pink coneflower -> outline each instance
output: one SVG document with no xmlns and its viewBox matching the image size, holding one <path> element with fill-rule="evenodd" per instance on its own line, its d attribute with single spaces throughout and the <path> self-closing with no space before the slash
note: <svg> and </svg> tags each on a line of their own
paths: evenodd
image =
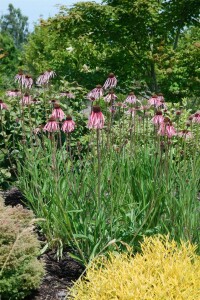
<svg viewBox="0 0 200 300">
<path fill-rule="evenodd" d="M 178 110 L 175 112 L 176 116 L 180 116 L 182 112 L 179 110 Z"/>
<path fill-rule="evenodd" d="M 50 118 L 47 124 L 44 126 L 43 131 L 54 132 L 59 130 L 59 125 L 55 118 L 54 117 L 50 117 Z"/>
<path fill-rule="evenodd" d="M 44 84 L 43 81 L 44 73 L 41 73 L 39 77 L 37 78 L 36 83 L 38 85 L 43 85 Z"/>
<path fill-rule="evenodd" d="M 162 103 L 166 102 L 164 100 L 164 97 L 162 93 L 159 93 L 157 96 L 160 102 Z"/>
<path fill-rule="evenodd" d="M 45 125 L 43 124 L 42 124 L 37 127 L 33 129 L 33 133 L 36 135 L 41 132 L 42 132 Z"/>
<path fill-rule="evenodd" d="M 117 97 L 114 93 L 113 91 L 112 91 L 108 93 L 104 98 L 105 101 L 109 103 L 110 102 L 112 102 L 116 100 L 117 98 Z"/>
<path fill-rule="evenodd" d="M 112 73 L 110 73 L 108 77 L 103 86 L 104 89 L 112 88 L 116 87 L 117 84 L 117 80 L 114 74 Z"/>
<path fill-rule="evenodd" d="M 94 100 L 91 101 L 93 101 L 98 99 L 102 97 L 103 95 L 103 89 L 101 85 L 97 85 L 96 88 L 95 88 L 88 93 L 87 96 L 87 97 L 90 101 L 92 97 L 92 100 L 94 97 Z"/>
<path fill-rule="evenodd" d="M 8 110 L 8 108 L 6 104 L 1 100 L 0 101 L 0 110 Z"/>
<path fill-rule="evenodd" d="M 163 123 L 160 124 L 160 129 L 159 127 L 158 134 L 162 136 L 164 136 L 166 135 L 168 138 L 172 138 L 171 137 L 176 135 L 176 131 L 173 125 L 172 124 L 172 123 L 168 117 L 165 117 Z"/>
<path fill-rule="evenodd" d="M 60 96 L 65 97 L 67 97 L 69 99 L 75 99 L 75 96 L 72 92 L 68 91 L 63 91 L 65 92 L 61 92 L 60 95 Z"/>
<path fill-rule="evenodd" d="M 191 116 L 193 117 L 192 120 L 195 124 L 196 123 L 200 123 L 200 112 L 197 112 Z"/>
<path fill-rule="evenodd" d="M 112 114 L 113 114 L 117 111 L 116 110 L 114 106 L 112 106 L 108 108 L 108 111 Z"/>
<path fill-rule="evenodd" d="M 63 123 L 61 130 L 64 132 L 69 133 L 73 131 L 74 131 L 75 126 L 75 122 L 73 121 L 71 116 L 67 116 L 65 121 Z"/>
<path fill-rule="evenodd" d="M 20 96 L 21 94 L 21 93 L 18 89 L 14 89 L 14 90 L 7 91 L 6 94 L 7 96 L 12 97 Z"/>
<path fill-rule="evenodd" d="M 164 118 L 161 111 L 157 111 L 155 116 L 153 117 L 151 121 L 152 121 L 152 123 L 156 125 L 160 125 L 162 122 L 163 124 Z"/>
<path fill-rule="evenodd" d="M 126 103 L 122 103 L 122 107 L 121 105 L 122 108 L 127 108 L 127 104 Z"/>
<path fill-rule="evenodd" d="M 182 137 L 186 139 L 192 138 L 192 132 L 190 132 L 190 131 L 186 129 L 181 131 L 178 133 L 179 138 L 180 137 Z"/>
<path fill-rule="evenodd" d="M 156 106 L 157 108 L 161 107 L 159 108 L 167 109 L 167 106 L 165 102 L 164 97 L 162 93 L 159 93 L 157 96 L 158 100 Z"/>
<path fill-rule="evenodd" d="M 122 107 L 123 105 L 123 103 L 122 102 L 119 102 L 115 103 L 115 106 L 118 107 Z"/>
<path fill-rule="evenodd" d="M 52 104 L 52 105 L 57 104 L 58 104 L 56 99 L 53 99 L 48 102 Z"/>
<path fill-rule="evenodd" d="M 157 107 L 161 106 L 162 104 L 160 101 L 159 97 L 157 95 L 153 95 L 148 101 L 148 104 L 152 106 Z"/>
<path fill-rule="evenodd" d="M 34 104 L 39 104 L 40 102 L 41 101 L 36 98 L 34 98 L 31 102 Z"/>
<path fill-rule="evenodd" d="M 45 71 L 43 75 L 43 81 L 44 83 L 48 83 L 50 79 L 55 77 L 56 75 L 56 74 L 53 70 L 49 69 L 50 70 Z"/>
<path fill-rule="evenodd" d="M 105 119 L 103 113 L 102 114 L 101 110 L 99 106 L 94 106 L 90 115 L 88 123 L 88 128 L 91 129 L 101 129 L 103 128 Z"/>
<path fill-rule="evenodd" d="M 145 111 L 146 111 L 151 107 L 147 105 L 141 105 L 139 108 L 139 110 L 144 112 Z"/>
<path fill-rule="evenodd" d="M 133 92 L 130 92 L 125 101 L 126 102 L 131 104 L 135 104 L 137 101 L 137 99 Z"/>
<path fill-rule="evenodd" d="M 20 99 L 20 104 L 24 105 L 28 105 L 32 103 L 32 97 L 27 93 L 26 92 L 21 100 Z"/>
<path fill-rule="evenodd" d="M 93 97 L 89 97 L 91 98 L 87 98 L 92 102 L 94 102 L 96 99 Z"/>
<path fill-rule="evenodd" d="M 143 110 L 141 109 L 144 107 L 141 106 L 136 106 L 133 108 L 137 111 Z"/>
<path fill-rule="evenodd" d="M 33 80 L 31 76 L 29 75 L 25 75 L 25 77 L 23 85 L 24 87 L 30 89 L 31 88 L 33 84 Z"/>
<path fill-rule="evenodd" d="M 136 112 L 137 111 L 133 108 L 129 108 L 125 113 L 131 115 L 131 117 L 134 117 Z"/>
<path fill-rule="evenodd" d="M 55 77 L 56 73 L 53 71 L 49 69 L 50 70 L 48 70 L 43 73 L 41 73 L 36 82 L 38 85 L 43 85 L 48 84 L 48 83 L 50 79 Z"/>
<path fill-rule="evenodd" d="M 40 131 L 41 133 L 41 128 L 40 127 L 38 127 L 34 129 L 33 128 L 33 132 L 36 136 Z"/>
<path fill-rule="evenodd" d="M 15 77 L 15 81 L 19 83 L 21 86 L 24 86 L 25 77 L 25 73 L 24 75 L 22 71 L 19 71 L 17 75 Z"/>
<path fill-rule="evenodd" d="M 60 121 L 64 119 L 65 118 L 65 114 L 61 108 L 60 109 L 60 105 L 56 103 L 55 105 L 54 103 L 54 109 L 51 116 L 52 117 L 56 119 L 59 119 Z"/>
</svg>

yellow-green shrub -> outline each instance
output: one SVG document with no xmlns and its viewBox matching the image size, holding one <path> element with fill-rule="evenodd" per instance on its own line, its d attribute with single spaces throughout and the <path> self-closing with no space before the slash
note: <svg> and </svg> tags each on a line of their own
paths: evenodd
<svg viewBox="0 0 200 300">
<path fill-rule="evenodd" d="M 22 299 L 30 293 L 32 289 L 34 289 L 38 287 L 44 274 L 43 264 L 37 260 L 37 256 L 39 253 L 39 242 L 33 232 L 33 228 L 31 221 L 33 218 L 33 214 L 19 205 L 13 208 L 9 206 L 4 206 L 3 202 L 0 198 L 0 295 L 2 299 Z"/>
<path fill-rule="evenodd" d="M 144 241 L 141 246 L 142 250 L 142 254 L 136 254 L 134 257 L 126 253 L 116 255 L 110 253 L 109 259 L 100 257 L 93 262 L 88 268 L 86 277 L 77 281 L 71 291 L 70 299 L 81 300 L 173 300 L 200 300 L 200 257 L 195 254 L 195 247 L 189 243 L 182 242 L 179 247 L 175 241 L 170 242 L 168 237 L 157 236 L 155 237 L 144 238 Z"/>
</svg>

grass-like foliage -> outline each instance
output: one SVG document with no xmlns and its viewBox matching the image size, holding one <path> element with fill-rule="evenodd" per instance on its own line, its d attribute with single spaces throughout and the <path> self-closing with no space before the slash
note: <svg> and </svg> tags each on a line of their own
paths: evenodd
<svg viewBox="0 0 200 300">
<path fill-rule="evenodd" d="M 121 149 L 111 146 L 108 151 L 106 145 L 101 147 L 101 156 L 99 164 L 94 144 L 84 159 L 80 157 L 77 161 L 67 160 L 65 148 L 55 151 L 52 145 L 52 141 L 45 139 L 46 148 L 38 147 L 33 151 L 26 148 L 22 168 L 19 164 L 19 187 L 24 193 L 30 206 L 39 218 L 46 219 L 40 225 L 47 238 L 50 245 L 58 247 L 62 252 L 63 245 L 69 245 L 77 251 L 77 256 L 85 263 L 104 251 L 115 246 L 117 242 L 121 241 L 137 246 L 143 234 L 148 235 L 159 233 L 165 234 L 169 232 L 177 240 L 188 240 L 195 243 L 199 243 L 199 202 L 197 198 L 200 161 L 199 158 L 177 159 L 174 147 L 166 153 L 159 152 L 158 146 L 153 142 L 147 146 L 142 145 L 136 148 L 131 148 L 129 143 Z"/>
<path fill-rule="evenodd" d="M 178 300 L 193 300 L 200 299 L 200 257 L 196 255 L 195 251 L 196 247 L 189 243 L 182 242 L 179 247 L 175 241 L 170 241 L 169 237 L 157 236 L 155 237 L 145 237 L 141 246 L 142 252 L 133 256 L 129 253 L 117 254 L 110 253 L 109 258 L 100 257 L 92 262 L 87 269 L 86 276 L 77 281 L 71 291 L 70 299 L 77 300 L 109 300 L 113 299 L 124 300 L 132 299 L 143 300 L 159 300 L 163 299 Z"/>
<path fill-rule="evenodd" d="M 31 220 L 33 219 L 33 214 L 21 206 L 18 206 L 13 208 L 9 206 L 5 207 L 1 198 L 0 201 L 0 294 L 3 299 L 22 299 L 29 295 L 32 290 L 38 287 L 44 274 L 43 264 L 37 259 L 39 252 L 39 242 L 33 232 L 33 228 Z"/>
</svg>

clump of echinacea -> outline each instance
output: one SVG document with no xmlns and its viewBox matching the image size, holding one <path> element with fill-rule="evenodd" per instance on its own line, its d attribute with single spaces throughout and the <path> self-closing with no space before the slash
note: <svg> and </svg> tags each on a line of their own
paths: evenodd
<svg viewBox="0 0 200 300">
<path fill-rule="evenodd" d="M 89 118 L 88 123 L 88 128 L 91 129 L 102 129 L 104 126 L 105 119 L 103 113 L 102 114 L 101 110 L 99 106 L 93 106 L 92 111 Z"/>
<path fill-rule="evenodd" d="M 133 118 L 135 116 L 136 112 L 135 108 L 130 108 L 124 112 L 129 115 Z"/>
<path fill-rule="evenodd" d="M 138 101 L 134 93 L 135 92 L 130 92 L 126 99 L 125 98 L 125 102 L 130 104 L 134 104 Z"/>
<path fill-rule="evenodd" d="M 24 86 L 25 78 L 25 74 L 21 71 L 20 71 L 16 74 L 15 79 L 15 80 L 19 85 Z"/>
<path fill-rule="evenodd" d="M 186 129 L 182 130 L 178 133 L 178 136 L 186 139 L 189 139 L 193 137 L 192 132 Z"/>
<path fill-rule="evenodd" d="M 158 107 L 162 105 L 161 99 L 156 95 L 154 95 L 148 100 L 148 104 L 151 106 L 153 106 L 157 108 Z"/>
<path fill-rule="evenodd" d="M 0 110 L 8 110 L 8 109 L 7 105 L 3 102 L 4 101 L 0 99 Z"/>
<path fill-rule="evenodd" d="M 111 103 L 109 102 L 113 103 L 117 98 L 117 97 L 114 92 L 115 91 L 110 91 L 104 98 L 105 102 Z"/>
<path fill-rule="evenodd" d="M 31 88 L 33 84 L 33 81 L 32 76 L 28 75 L 25 75 L 24 83 L 24 87 L 28 89 L 32 89 Z"/>
<path fill-rule="evenodd" d="M 43 131 L 46 132 L 46 131 L 49 132 L 54 132 L 59 131 L 59 124 L 55 118 L 54 117 L 50 117 L 50 118 L 46 125 L 44 126 Z"/>
<path fill-rule="evenodd" d="M 19 71 L 17 75 L 15 77 L 15 81 L 22 87 L 20 88 L 25 88 L 30 89 L 32 87 L 33 83 L 33 81 L 32 76 L 24 74 L 22 71 Z"/>
<path fill-rule="evenodd" d="M 162 111 L 157 111 L 156 114 L 152 119 L 153 120 L 151 120 L 154 125 L 159 125 L 163 123 L 164 121 L 164 117 L 162 113 Z"/>
<path fill-rule="evenodd" d="M 44 85 L 48 84 L 50 79 L 55 77 L 56 75 L 56 73 L 52 70 L 50 69 L 48 70 L 43 73 L 41 73 L 36 82 L 39 85 Z"/>
<path fill-rule="evenodd" d="M 108 77 L 103 86 L 104 89 L 113 88 L 115 88 L 117 84 L 117 79 L 114 74 L 115 73 L 110 73 Z"/>
<path fill-rule="evenodd" d="M 33 101 L 32 102 L 34 105 L 42 103 L 41 102 L 39 99 L 35 98 L 31 100 Z"/>
<path fill-rule="evenodd" d="M 115 106 L 112 106 L 108 108 L 108 110 L 111 114 L 115 114 L 116 113 L 116 109 Z"/>
<path fill-rule="evenodd" d="M 68 91 L 62 91 L 61 93 L 60 91 L 60 96 L 63 97 L 65 97 L 69 99 L 75 99 L 75 96 L 72 92 Z"/>
<path fill-rule="evenodd" d="M 54 106 L 55 104 L 59 104 L 57 102 L 57 99 L 52 99 L 48 102 Z"/>
<path fill-rule="evenodd" d="M 54 105 L 54 109 L 51 116 L 52 117 L 56 119 L 59 119 L 61 121 L 65 118 L 65 114 L 63 110 L 61 108 L 59 104 L 55 103 Z"/>
<path fill-rule="evenodd" d="M 74 131 L 75 127 L 75 123 L 72 119 L 72 117 L 68 115 L 62 125 L 62 126 L 61 130 L 66 133 L 72 133 L 70 132 Z"/>
<path fill-rule="evenodd" d="M 200 123 L 200 112 L 196 112 L 196 113 L 192 115 L 192 122 L 195 123 Z"/>
<path fill-rule="evenodd" d="M 160 94 L 157 94 L 158 99 L 162 102 L 164 102 L 164 97 L 162 93 L 158 93 Z"/>
<path fill-rule="evenodd" d="M 6 92 L 6 96 L 12 97 L 16 97 L 21 95 L 21 94 L 20 90 L 16 89 L 11 89 L 13 90 L 10 90 Z"/>
<path fill-rule="evenodd" d="M 33 129 L 33 134 L 37 135 L 43 131 L 44 125 L 45 124 L 42 124 L 37 127 Z"/>
<path fill-rule="evenodd" d="M 168 136 L 166 137 L 170 138 L 177 135 L 176 131 L 171 121 L 168 117 L 165 117 L 163 121 L 160 125 L 158 132 L 159 135 L 164 136 Z"/>
<path fill-rule="evenodd" d="M 32 102 L 32 98 L 30 94 L 27 93 L 26 92 L 20 101 L 20 104 L 24 106 L 26 105 L 30 105 Z"/>
<path fill-rule="evenodd" d="M 97 85 L 96 88 L 92 89 L 87 95 L 87 99 L 92 100 L 90 101 L 94 101 L 100 99 L 103 95 L 103 89 L 101 85 Z"/>
</svg>

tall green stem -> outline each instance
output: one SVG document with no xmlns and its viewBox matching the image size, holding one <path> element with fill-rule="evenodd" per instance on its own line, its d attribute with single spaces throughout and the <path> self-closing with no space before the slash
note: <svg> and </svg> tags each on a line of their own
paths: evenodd
<svg viewBox="0 0 200 300">
<path fill-rule="evenodd" d="M 98 165 L 98 208 L 100 208 L 101 191 L 101 160 L 100 145 L 100 129 L 97 129 L 96 134 L 97 132 L 97 149 Z"/>
</svg>

